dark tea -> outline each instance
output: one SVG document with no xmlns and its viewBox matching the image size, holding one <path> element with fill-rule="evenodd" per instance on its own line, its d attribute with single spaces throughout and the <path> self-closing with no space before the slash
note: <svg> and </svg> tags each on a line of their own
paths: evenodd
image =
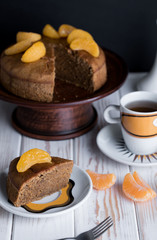
<svg viewBox="0 0 157 240">
<path fill-rule="evenodd" d="M 149 112 L 153 112 L 157 111 L 157 104 L 156 102 L 148 101 L 134 101 L 136 102 L 132 102 L 124 106 L 127 108 L 133 111 L 140 112 L 148 113 Z"/>
</svg>

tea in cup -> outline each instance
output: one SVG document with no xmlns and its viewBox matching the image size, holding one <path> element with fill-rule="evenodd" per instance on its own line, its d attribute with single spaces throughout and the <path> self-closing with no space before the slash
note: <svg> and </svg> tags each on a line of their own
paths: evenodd
<svg viewBox="0 0 157 240">
<path fill-rule="evenodd" d="M 120 106 L 114 105 L 110 105 L 105 109 L 104 113 L 104 117 L 107 122 L 111 124 L 120 123 L 123 138 L 128 149 L 133 153 L 141 155 L 146 155 L 151 154 L 157 152 L 157 93 L 142 91 L 138 91 L 136 92 L 132 92 L 123 96 L 120 101 Z M 119 111 L 119 117 L 117 118 L 112 117 L 111 114 L 112 111 Z"/>
</svg>

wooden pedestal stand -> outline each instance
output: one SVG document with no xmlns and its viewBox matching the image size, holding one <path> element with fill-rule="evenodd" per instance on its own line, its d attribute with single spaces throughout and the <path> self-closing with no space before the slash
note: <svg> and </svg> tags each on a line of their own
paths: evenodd
<svg viewBox="0 0 157 240">
<path fill-rule="evenodd" d="M 103 87 L 99 90 L 94 93 L 90 94 L 84 90 L 80 88 L 75 87 L 70 84 L 66 84 L 58 80 L 56 82 L 56 89 L 52 103 L 43 103 L 27 100 L 16 96 L 8 92 L 0 85 L 0 99 L 13 103 L 17 104 L 18 106 L 13 112 L 12 117 L 12 121 L 13 127 L 21 133 L 27 136 L 34 138 L 46 140 L 58 140 L 71 138 L 80 136 L 88 131 L 96 124 L 97 116 L 96 110 L 92 107 L 92 102 L 107 96 L 115 91 L 122 85 L 126 78 L 128 72 L 127 67 L 125 63 L 119 56 L 112 52 L 108 50 L 104 50 L 106 55 L 107 63 L 107 70 L 108 72 L 107 81 Z"/>
<path fill-rule="evenodd" d="M 17 107 L 14 111 L 12 117 L 12 123 L 15 129 L 23 134 L 33 138 L 48 140 L 58 140 L 71 138 L 79 136 L 90 130 L 95 124 L 97 119 L 97 114 L 95 110 L 90 103 L 85 105 L 68 107 L 66 108 L 46 109 L 39 110 L 41 109 L 34 109 L 21 107 Z"/>
</svg>

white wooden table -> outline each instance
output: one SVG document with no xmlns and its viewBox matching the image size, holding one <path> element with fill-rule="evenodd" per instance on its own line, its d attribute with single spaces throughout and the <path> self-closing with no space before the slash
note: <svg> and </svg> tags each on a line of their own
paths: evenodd
<svg viewBox="0 0 157 240">
<path fill-rule="evenodd" d="M 153 189 L 157 192 L 157 167 L 139 168 L 131 167 L 119 163 L 110 159 L 102 153 L 101 153 L 96 144 L 96 136 L 100 129 L 106 125 L 103 119 L 103 112 L 106 106 L 110 104 L 119 103 L 120 97 L 126 93 L 134 90 L 134 85 L 145 73 L 133 73 L 128 75 L 127 79 L 123 86 L 117 91 L 109 96 L 94 103 L 98 113 L 98 121 L 96 126 L 88 133 L 80 137 L 73 139 L 61 141 L 45 141 L 29 138 L 20 134 L 13 129 L 11 125 L 11 114 L 16 105 L 0 101 L 0 170 L 8 167 L 11 160 L 26 151 L 35 147 L 43 149 L 47 151 L 52 155 L 73 159 L 74 163 L 84 169 L 89 169 L 101 173 L 115 173 L 117 179 L 116 183 L 112 188 L 105 191 L 99 191 L 93 190 L 88 200 L 81 206 L 75 210 L 56 217 L 39 219 L 26 218 L 13 215 L 0 208 L 0 240 L 51 240 L 66 237 L 71 237 L 91 228 L 97 224 L 108 216 L 112 217 L 115 223 L 113 227 L 104 234 L 98 239 L 123 240 L 157 240 L 157 198 L 151 201 L 144 203 L 135 203 L 129 200 L 123 195 L 122 188 L 122 184 L 125 174 L 137 170 L 142 177 L 148 182 Z"/>
</svg>

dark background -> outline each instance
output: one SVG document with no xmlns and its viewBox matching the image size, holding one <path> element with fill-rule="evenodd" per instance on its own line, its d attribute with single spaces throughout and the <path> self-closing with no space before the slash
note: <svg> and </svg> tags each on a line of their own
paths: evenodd
<svg viewBox="0 0 157 240">
<path fill-rule="evenodd" d="M 80 28 L 90 32 L 93 36 L 99 45 L 101 45 L 115 52 L 125 59 L 130 71 L 134 72 L 141 71 L 149 71 L 154 61 L 157 44 L 157 27 L 156 23 L 157 15 L 157 0 L 94 0 L 81 0 L 77 1 L 73 0 L 26 0 L 4 0 L 0 2 L 1 43 L 0 46 L 0 52 L 10 44 L 15 43 L 15 36 L 18 31 L 29 31 L 41 33 L 43 26 L 48 23 L 57 29 L 62 23 L 70 24 L 78 28 Z"/>
</svg>

